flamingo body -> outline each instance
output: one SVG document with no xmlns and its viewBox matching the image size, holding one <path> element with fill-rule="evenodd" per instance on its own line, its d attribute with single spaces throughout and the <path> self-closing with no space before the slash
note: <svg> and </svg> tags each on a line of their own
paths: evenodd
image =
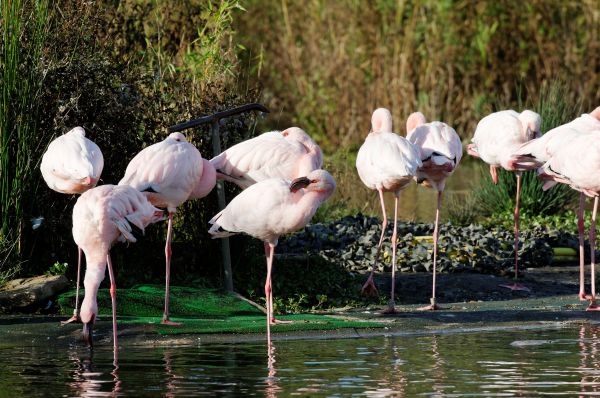
<svg viewBox="0 0 600 398">
<path fill-rule="evenodd" d="M 217 171 L 217 177 L 234 183 L 244 189 L 257 182 L 272 178 L 281 178 L 290 180 L 306 175 L 312 171 L 321 168 L 323 157 L 319 146 L 312 140 L 308 134 L 298 127 L 292 127 L 282 131 L 275 131 L 264 133 L 256 137 L 236 144 L 209 161 Z"/>
<path fill-rule="evenodd" d="M 196 199 L 206 196 L 214 188 L 216 180 L 216 173 L 212 165 L 204 159 L 194 145 L 188 142 L 183 134 L 177 132 L 171 134 L 164 140 L 142 150 L 131 160 L 119 185 L 129 185 L 146 194 L 152 205 L 168 209 L 168 222 L 167 237 L 165 247 L 165 308 L 163 316 L 163 324 L 176 324 L 169 320 L 169 297 L 172 225 L 173 216 L 177 207 L 189 199 Z"/>
<path fill-rule="evenodd" d="M 91 345 L 91 328 L 98 312 L 97 303 L 97 291 L 101 282 L 104 278 L 107 263 L 111 267 L 109 252 L 111 247 L 115 242 L 136 241 L 133 231 L 137 228 L 143 232 L 147 225 L 162 219 L 162 212 L 151 204 L 143 194 L 129 186 L 102 185 L 87 191 L 78 198 L 73 210 L 73 237 L 77 245 L 82 249 L 85 254 L 87 262 L 84 284 L 85 288 L 85 296 L 82 302 L 80 314 L 81 320 L 84 324 L 84 336 Z M 114 279 L 111 274 L 111 293 L 114 301 L 114 292 L 115 288 Z M 113 324 L 114 339 L 116 348 L 116 324 Z M 113 322 L 115 317 L 113 305 Z"/>
<path fill-rule="evenodd" d="M 212 225 L 208 232 L 215 238 L 225 237 L 238 233 L 245 233 L 263 241 L 265 246 L 265 252 L 267 259 L 267 278 L 265 284 L 265 292 L 267 307 L 267 337 L 270 345 L 270 325 L 279 322 L 273 316 L 271 273 L 274 251 L 280 236 L 301 229 L 310 221 L 320 204 L 332 195 L 336 185 L 332 176 L 324 170 L 314 170 L 304 177 L 300 177 L 292 181 L 279 178 L 268 179 L 257 183 L 247 188 L 238 195 L 220 212 L 208 222 Z"/>
<path fill-rule="evenodd" d="M 58 137 L 49 144 L 47 151 L 43 155 L 40 167 L 44 180 L 51 189 L 58 192 L 68 194 L 80 194 L 96 185 L 100 177 L 104 163 L 102 152 L 94 142 L 85 137 L 85 130 L 80 127 L 76 127 L 68 132 Z"/>
<path fill-rule="evenodd" d="M 383 197 L 383 192 L 393 192 L 395 196 L 394 229 L 392 237 L 392 286 L 390 303 L 388 311 L 394 312 L 395 267 L 396 239 L 396 230 L 398 199 L 400 191 L 406 187 L 416 174 L 418 167 L 422 166 L 418 150 L 415 146 L 406 139 L 392 132 L 392 117 L 390 111 L 384 108 L 378 108 L 373 112 L 371 120 L 372 128 L 359 150 L 356 161 L 356 167 L 360 178 L 368 188 L 378 191 L 382 208 L 383 224 L 375 261 L 377 263 L 387 224 L 387 217 Z M 370 295 L 377 295 L 377 290 L 373 280 L 375 263 L 367 281 L 363 287 L 363 292 Z"/>
</svg>

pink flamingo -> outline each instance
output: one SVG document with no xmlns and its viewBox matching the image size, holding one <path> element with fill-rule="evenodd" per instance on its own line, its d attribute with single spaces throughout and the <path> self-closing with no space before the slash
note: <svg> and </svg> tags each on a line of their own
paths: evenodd
<svg viewBox="0 0 600 398">
<path fill-rule="evenodd" d="M 208 232 L 215 238 L 220 238 L 230 236 L 237 233 L 245 233 L 263 241 L 267 264 L 267 275 L 265 285 L 265 289 L 267 313 L 267 332 L 269 347 L 271 343 L 270 325 L 284 322 L 275 319 L 273 313 L 273 305 L 271 273 L 275 248 L 281 235 L 299 230 L 305 226 L 311 220 L 320 204 L 326 200 L 333 194 L 336 185 L 332 176 L 324 170 L 314 170 L 304 177 L 299 177 L 292 181 L 279 178 L 274 178 L 261 181 L 249 187 L 238 195 L 220 212 L 208 222 L 212 225 Z"/>
<path fill-rule="evenodd" d="M 406 188 L 416 174 L 418 167 L 422 166 L 418 150 L 415 146 L 406 139 L 392 132 L 392 117 L 390 111 L 384 108 L 377 108 L 372 115 L 372 129 L 359 150 L 356 161 L 356 167 L 361 180 L 370 189 L 378 191 L 382 209 L 383 220 L 382 229 L 372 270 L 362 289 L 363 293 L 374 295 L 378 294 L 373 279 L 374 270 L 378 259 L 387 226 L 387 218 L 383 196 L 383 192 L 393 192 L 395 197 L 394 224 L 394 230 L 392 236 L 392 275 L 391 298 L 386 312 L 394 313 L 394 305 L 396 254 L 398 202 L 400 191 Z"/>
<path fill-rule="evenodd" d="M 512 110 L 505 110 L 490 114 L 479 121 L 471 144 L 466 148 L 469 155 L 480 158 L 490 165 L 490 173 L 495 184 L 498 182 L 497 167 L 502 167 L 507 170 L 515 172 L 517 180 L 516 205 L 514 213 L 515 227 L 515 281 L 518 277 L 518 241 L 520 184 L 522 172 L 514 170 L 511 160 L 513 153 L 524 143 L 540 136 L 541 117 L 535 112 L 528 110 L 518 113 Z M 515 282 L 511 285 L 499 285 L 508 289 L 530 291 L 527 287 Z"/>
<path fill-rule="evenodd" d="M 514 153 L 511 166 L 518 170 L 533 170 L 541 167 L 556 153 L 566 146 L 577 135 L 588 133 L 600 134 L 600 107 L 597 107 L 594 111 L 589 114 L 584 114 L 570 122 L 552 129 L 547 132 L 541 137 L 528 142 L 523 145 Z M 580 281 L 579 300 L 587 300 L 588 297 L 585 292 L 584 281 L 584 265 L 585 261 L 584 250 L 584 214 L 585 194 L 581 191 L 579 200 L 578 219 L 579 247 L 580 263 Z M 553 180 L 548 180 L 544 185 L 545 190 L 558 183 Z"/>
<path fill-rule="evenodd" d="M 234 145 L 209 161 L 217 171 L 217 178 L 232 182 L 244 189 L 257 182 L 272 178 L 292 179 L 306 175 L 312 171 L 321 168 L 323 159 L 321 150 L 308 134 L 298 127 L 292 127 L 282 131 L 274 131 L 265 133 L 253 138 Z"/>
<path fill-rule="evenodd" d="M 117 241 L 137 242 L 135 236 L 139 230 L 143 231 L 148 224 L 162 220 L 163 212 L 152 206 L 143 194 L 129 186 L 102 185 L 87 191 L 78 198 L 73 210 L 73 237 L 75 241 L 85 254 L 87 261 L 86 271 L 84 280 L 85 294 L 81 307 L 80 317 L 83 324 L 83 336 L 87 343 L 92 346 L 92 328 L 98 312 L 97 303 L 97 291 L 101 282 L 104 278 L 107 263 L 111 285 L 110 290 L 112 305 L 113 341 L 115 364 L 117 359 L 116 302 L 115 303 L 116 288 L 112 264 L 109 252 L 112 245 Z"/>
<path fill-rule="evenodd" d="M 216 175 L 215 170 L 209 162 L 203 158 L 195 146 L 188 142 L 182 133 L 171 133 L 165 140 L 147 147 L 141 151 L 131 160 L 119 185 L 129 185 L 140 191 L 145 192 L 150 202 L 156 207 L 167 208 L 168 214 L 168 228 L 165 249 L 166 276 L 165 281 L 165 305 L 162 324 L 177 325 L 181 324 L 169 320 L 169 297 L 172 225 L 173 216 L 177 207 L 189 199 L 199 198 L 207 195 L 214 188 Z"/>
<path fill-rule="evenodd" d="M 407 121 L 407 139 L 418 148 L 422 165 L 417 170 L 415 178 L 416 182 L 437 190 L 437 204 L 433 237 L 434 242 L 433 257 L 433 275 L 431 304 L 421 309 L 428 310 L 434 310 L 439 309 L 436 303 L 436 296 L 435 292 L 436 284 L 437 243 L 439 238 L 439 216 L 443 192 L 446 180 L 456 169 L 462 157 L 462 146 L 460 138 L 453 128 L 442 122 L 435 121 L 427 124 L 425 117 L 420 111 L 410 115 Z"/>
<path fill-rule="evenodd" d="M 595 277 L 595 230 L 600 190 L 600 134 L 580 134 L 574 136 L 559 150 L 553 154 L 550 158 L 542 167 L 540 178 L 554 182 L 567 184 L 573 188 L 594 199 L 594 204 L 590 229 L 591 273 L 591 293 L 588 311 L 599 311 L 600 309 L 596 302 Z M 545 184 L 546 189 L 550 186 Z"/>
<path fill-rule="evenodd" d="M 50 143 L 42 158 L 40 169 L 44 180 L 51 189 L 60 193 L 69 194 L 80 194 L 96 186 L 102 172 L 104 161 L 100 148 L 92 141 L 85 137 L 85 130 L 81 127 L 77 127 L 58 137 Z M 73 315 L 69 320 L 61 322 L 65 324 L 79 320 L 79 292 L 82 251 L 78 247 L 78 261 L 76 291 L 76 301 Z"/>
</svg>

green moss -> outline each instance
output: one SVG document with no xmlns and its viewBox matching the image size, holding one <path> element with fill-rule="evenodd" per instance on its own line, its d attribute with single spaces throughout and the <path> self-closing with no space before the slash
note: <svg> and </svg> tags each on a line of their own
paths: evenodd
<svg viewBox="0 0 600 398">
<path fill-rule="evenodd" d="M 171 286 L 170 303 L 171 319 L 176 322 L 183 322 L 181 326 L 161 325 L 164 300 L 164 287 L 155 285 L 139 285 L 129 289 L 117 290 L 117 301 L 118 323 L 123 326 L 130 325 L 150 325 L 155 332 L 162 335 L 179 334 L 240 333 L 266 333 L 266 319 L 262 311 L 234 295 L 214 289 L 200 289 Z M 383 327 L 384 323 L 374 322 L 363 322 L 336 316 L 305 314 L 281 316 L 280 319 L 293 321 L 293 323 L 277 325 L 272 327 L 273 332 L 283 332 L 313 330 L 327 330 L 343 328 L 370 328 Z M 98 305 L 100 318 L 108 321 L 111 314 L 111 303 L 108 289 L 100 289 L 98 293 Z M 74 305 L 75 291 L 70 291 L 59 296 L 58 302 L 63 314 L 70 314 Z"/>
</svg>

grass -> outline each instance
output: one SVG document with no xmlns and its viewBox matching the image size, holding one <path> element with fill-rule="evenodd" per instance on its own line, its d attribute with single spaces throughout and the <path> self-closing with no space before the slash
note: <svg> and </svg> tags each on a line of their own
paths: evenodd
<svg viewBox="0 0 600 398">
<path fill-rule="evenodd" d="M 25 219 L 35 192 L 34 172 L 37 166 L 39 149 L 41 145 L 36 123 L 39 106 L 39 93 L 43 78 L 41 67 L 42 52 L 47 33 L 48 0 L 23 1 L 3 1 L 0 5 L 1 20 L 0 31 L 2 38 L 0 53 L 0 78 L 1 84 L 0 109 L 0 239 L 2 246 L 11 248 L 5 252 L 10 260 L 8 265 L 4 259 L 1 265 L 9 268 L 0 272 L 0 285 L 6 275 L 14 274 L 13 261 L 18 262 L 18 255 L 23 253 Z"/>
</svg>

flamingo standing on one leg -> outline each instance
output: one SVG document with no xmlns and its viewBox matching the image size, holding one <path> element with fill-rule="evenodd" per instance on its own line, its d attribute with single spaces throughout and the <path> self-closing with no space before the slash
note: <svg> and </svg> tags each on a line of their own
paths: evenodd
<svg viewBox="0 0 600 398">
<path fill-rule="evenodd" d="M 245 233 L 263 241 L 267 263 L 267 275 L 265 285 L 265 290 L 267 313 L 267 334 L 269 347 L 271 343 L 270 325 L 282 322 L 275 319 L 273 313 L 273 305 L 271 273 L 275 248 L 281 235 L 299 230 L 305 226 L 312 218 L 320 204 L 326 200 L 333 194 L 336 185 L 332 176 L 324 170 L 314 170 L 304 177 L 299 177 L 292 181 L 279 178 L 273 178 L 259 182 L 249 187 L 238 195 L 220 212 L 210 220 L 211 227 L 208 232 L 215 238 L 225 237 L 238 233 Z"/>
<path fill-rule="evenodd" d="M 434 242 L 433 257 L 433 272 L 431 304 L 421 309 L 430 310 L 440 309 L 436 303 L 436 276 L 437 244 L 439 236 L 439 216 L 443 192 L 446 180 L 455 170 L 462 157 L 462 146 L 460 138 L 453 128 L 442 122 L 435 121 L 427 124 L 425 117 L 420 111 L 410 115 L 407 121 L 407 139 L 419 149 L 422 165 L 417 169 L 416 182 L 437 190 L 437 204 L 433 237 Z"/>
<path fill-rule="evenodd" d="M 323 159 L 321 150 L 308 134 L 298 127 L 292 127 L 285 130 L 268 132 L 230 147 L 209 161 L 217 171 L 217 177 L 235 184 L 244 189 L 257 182 L 272 178 L 282 178 L 291 180 L 306 175 L 310 172 L 321 168 Z"/>
<path fill-rule="evenodd" d="M 113 270 L 109 252 L 112 245 L 117 241 L 123 241 L 135 242 L 137 232 L 143 229 L 149 224 L 163 219 L 163 212 L 152 206 L 143 194 L 129 186 L 102 185 L 86 192 L 78 198 L 73 210 L 73 237 L 75 241 L 85 254 L 87 262 L 84 284 L 85 288 L 85 295 L 82 302 L 80 316 L 83 323 L 83 335 L 88 344 L 92 346 L 92 329 L 98 311 L 97 306 L 97 291 L 101 282 L 104 278 L 107 263 L 111 285 L 110 291 L 112 304 L 114 360 L 116 366 L 117 356 L 116 310 L 116 288 Z"/>
<path fill-rule="evenodd" d="M 572 138 L 578 135 L 587 133 L 600 134 L 600 107 L 597 107 L 594 111 L 589 114 L 584 114 L 570 122 L 552 129 L 547 132 L 541 137 L 528 142 L 522 145 L 515 153 L 511 162 L 511 166 L 518 170 L 531 170 L 540 168 L 555 154 L 571 141 Z M 585 194 L 581 191 L 579 200 L 578 219 L 579 246 L 580 262 L 580 279 L 579 300 L 587 300 L 588 297 L 585 292 L 584 281 L 584 265 L 585 261 L 584 250 L 584 214 Z M 545 184 L 545 190 L 558 182 L 548 180 Z"/>
<path fill-rule="evenodd" d="M 600 311 L 596 301 L 595 276 L 595 241 L 596 237 L 595 230 L 600 190 L 600 134 L 580 134 L 571 138 L 560 150 L 553 154 L 543 166 L 540 174 L 540 178 L 559 183 L 564 183 L 590 197 L 594 197 L 594 205 L 591 222 L 589 239 L 590 243 L 591 271 L 591 289 L 590 304 L 587 310 L 592 311 Z M 543 188 L 547 189 L 553 184 L 545 184 Z"/>
<path fill-rule="evenodd" d="M 96 186 L 102 172 L 104 161 L 100 148 L 92 141 L 85 137 L 85 130 L 80 126 L 75 128 L 53 140 L 49 145 L 42 158 L 40 169 L 43 177 L 49 188 L 60 193 L 71 194 L 80 194 Z M 69 320 L 61 322 L 64 324 L 79 320 L 79 292 L 82 251 L 78 247 L 78 261 L 76 291 L 76 301 L 73 315 Z"/>
<path fill-rule="evenodd" d="M 166 276 L 165 281 L 165 305 L 162 324 L 179 325 L 169 319 L 169 297 L 172 225 L 173 216 L 177 207 L 187 200 L 205 196 L 211 191 L 215 184 L 215 171 L 211 164 L 203 158 L 195 146 L 188 142 L 182 133 L 171 133 L 166 139 L 142 150 L 131 160 L 119 185 L 129 185 L 140 191 L 145 192 L 150 202 L 155 206 L 162 208 L 166 207 L 168 212 L 168 228 L 165 249 Z"/>
<path fill-rule="evenodd" d="M 472 156 L 480 158 L 490 165 L 490 173 L 495 184 L 498 182 L 497 167 L 502 167 L 507 170 L 514 171 L 510 162 L 512 154 L 523 144 L 540 135 L 541 118 L 539 114 L 529 110 L 518 113 L 512 110 L 505 110 L 490 114 L 479 121 L 471 144 L 468 145 L 467 152 Z M 519 203 L 521 176 L 522 171 L 515 171 L 517 181 L 516 204 L 514 215 L 515 225 L 515 281 L 518 277 L 518 246 L 519 214 Z M 511 285 L 499 285 L 510 289 L 529 291 L 529 289 L 516 282 Z"/>
<path fill-rule="evenodd" d="M 418 150 L 415 146 L 406 139 L 392 132 L 392 117 L 390 111 L 384 108 L 378 108 L 372 113 L 372 129 L 359 150 L 356 161 L 356 168 L 361 179 L 368 188 L 378 191 L 382 209 L 383 218 L 382 229 L 372 270 L 368 279 L 363 287 L 363 292 L 370 294 L 377 294 L 377 289 L 373 280 L 373 276 L 387 226 L 387 219 L 383 196 L 383 192 L 393 192 L 395 197 L 394 224 L 394 231 L 392 237 L 392 278 L 391 297 L 387 312 L 394 312 L 395 275 L 398 202 L 400 191 L 406 188 L 416 174 L 418 167 L 422 166 Z"/>
</svg>

